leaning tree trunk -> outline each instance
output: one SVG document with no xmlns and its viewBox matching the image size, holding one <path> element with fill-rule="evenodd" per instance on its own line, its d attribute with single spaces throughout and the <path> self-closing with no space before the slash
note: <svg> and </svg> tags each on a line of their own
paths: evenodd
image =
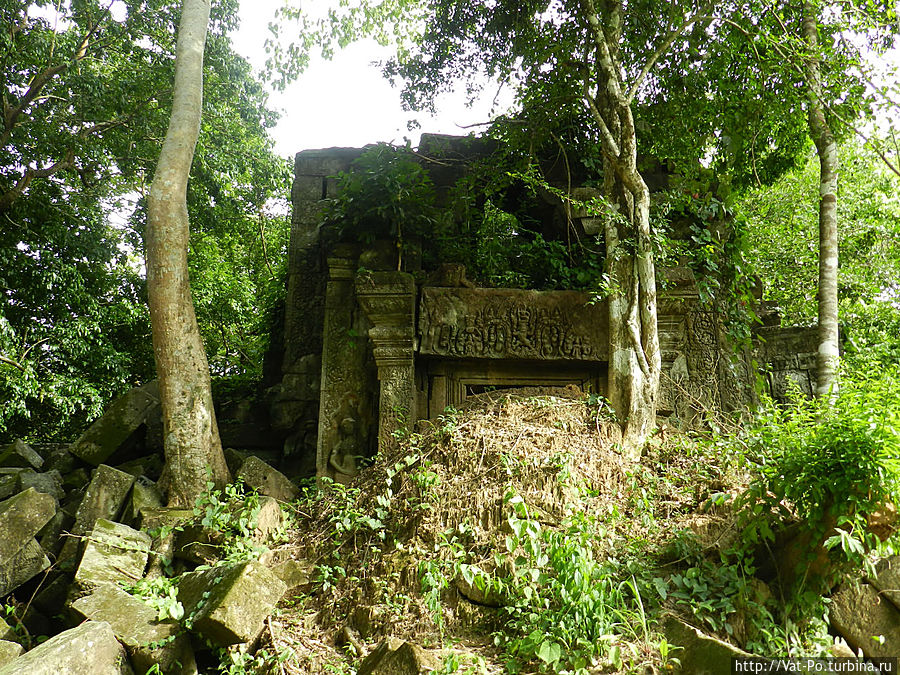
<svg viewBox="0 0 900 675">
<path fill-rule="evenodd" d="M 820 163 L 819 252 L 817 387 L 816 394 L 820 397 L 835 397 L 838 391 L 837 372 L 839 360 L 838 292 L 837 287 L 838 257 L 837 200 L 837 185 L 839 165 L 838 148 L 825 115 L 820 61 L 818 56 L 817 17 L 815 8 L 811 2 L 803 2 L 803 37 L 809 49 L 805 65 L 810 100 L 808 118 L 811 137 L 816 147 Z"/>
<path fill-rule="evenodd" d="M 656 420 L 657 396 L 661 367 L 657 323 L 657 306 L 655 272 L 650 235 L 649 190 L 638 170 L 636 136 L 630 98 L 624 91 L 617 56 L 623 22 L 621 3 L 605 3 L 602 19 L 592 0 L 582 0 L 581 7 L 594 41 L 594 68 L 585 81 L 585 98 L 600 132 L 604 157 L 604 193 L 608 202 L 617 212 L 606 220 L 606 269 L 614 281 L 614 289 L 609 298 L 609 366 L 607 395 L 622 427 L 624 452 L 636 460 Z"/>
<path fill-rule="evenodd" d="M 165 458 L 164 485 L 168 490 L 168 503 L 173 506 L 190 506 L 205 491 L 208 480 L 221 488 L 230 478 L 221 447 L 211 394 L 209 368 L 197 323 L 190 291 L 187 259 L 189 227 L 186 199 L 188 178 L 199 133 L 202 106 L 203 60 L 210 9 L 209 0 L 185 0 L 178 34 L 173 102 L 169 128 L 162 148 L 149 195 L 146 246 L 147 281 L 154 352 L 161 397 Z"/>
</svg>

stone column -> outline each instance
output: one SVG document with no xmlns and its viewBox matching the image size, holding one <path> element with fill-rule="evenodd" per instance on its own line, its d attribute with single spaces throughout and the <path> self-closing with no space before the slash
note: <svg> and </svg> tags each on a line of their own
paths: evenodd
<svg viewBox="0 0 900 675">
<path fill-rule="evenodd" d="M 416 289 L 412 275 L 403 272 L 385 271 L 381 272 L 366 272 L 357 276 L 356 283 L 357 297 L 372 326 L 369 331 L 378 372 L 379 388 L 378 427 L 379 451 L 395 447 L 397 440 L 397 432 L 403 429 L 409 429 L 416 419 L 414 366 L 415 338 L 414 328 Z"/>
<path fill-rule="evenodd" d="M 325 296 L 325 303 L 316 460 L 316 472 L 319 477 L 325 476 L 341 481 L 355 473 L 357 457 L 368 454 L 364 446 L 370 416 L 367 410 L 369 399 L 367 395 L 368 385 L 365 368 L 366 342 L 359 334 L 361 328 L 363 332 L 369 324 L 360 324 L 354 293 L 354 278 L 357 265 L 355 252 L 346 246 L 338 246 L 328 259 L 329 275 Z"/>
</svg>

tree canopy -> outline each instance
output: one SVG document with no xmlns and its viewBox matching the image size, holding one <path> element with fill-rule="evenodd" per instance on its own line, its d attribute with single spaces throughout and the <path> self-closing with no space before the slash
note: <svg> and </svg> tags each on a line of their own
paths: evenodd
<svg viewBox="0 0 900 675">
<path fill-rule="evenodd" d="M 2 142 L 0 161 L 0 285 L 4 293 L 0 310 L 0 438 L 37 434 L 45 438 L 69 435 L 127 386 L 153 377 L 141 257 L 144 198 L 165 127 L 171 87 L 177 2 L 22 3 L 5 0 L 1 4 L 0 63 L 4 77 Z M 248 64 L 233 51 L 228 34 L 235 26 L 236 3 L 228 2 L 214 8 L 206 63 L 205 110 L 198 161 L 193 170 L 188 204 L 199 234 L 190 256 L 198 284 L 204 336 L 217 373 L 260 373 L 263 347 L 257 327 L 266 315 L 255 308 L 273 293 L 287 223 L 271 218 L 268 202 L 285 196 L 289 185 L 287 162 L 274 156 L 266 131 L 277 120 Z M 262 263 L 267 245 L 271 270 Z"/>
</svg>

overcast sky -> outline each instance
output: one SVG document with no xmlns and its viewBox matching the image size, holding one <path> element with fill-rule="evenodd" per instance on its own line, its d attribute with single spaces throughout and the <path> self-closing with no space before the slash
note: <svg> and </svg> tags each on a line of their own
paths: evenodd
<svg viewBox="0 0 900 675">
<path fill-rule="evenodd" d="M 278 154 L 290 156 L 303 149 L 339 146 L 356 147 L 380 141 L 402 144 L 407 136 L 415 145 L 421 132 L 446 133 L 464 135 L 470 131 L 459 126 L 488 121 L 490 102 L 470 110 L 465 107 L 462 95 L 441 100 L 441 114 L 437 120 L 424 115 L 417 116 L 422 129 L 408 131 L 407 122 L 411 115 L 401 109 L 399 92 L 393 89 L 371 62 L 390 56 L 390 48 L 382 48 L 371 41 L 363 41 L 338 52 L 331 62 L 316 57 L 307 71 L 283 93 L 272 94 L 271 103 L 274 108 L 282 110 L 282 120 L 272 133 Z M 276 9 L 285 0 L 241 0 L 241 29 L 234 39 L 235 49 L 260 70 L 265 61 L 264 43 Z M 313 0 L 324 5 L 333 0 Z"/>
</svg>

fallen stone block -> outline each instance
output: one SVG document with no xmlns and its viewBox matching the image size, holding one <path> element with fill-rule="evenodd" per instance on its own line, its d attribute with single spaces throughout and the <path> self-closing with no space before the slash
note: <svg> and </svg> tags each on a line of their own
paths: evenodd
<svg viewBox="0 0 900 675">
<path fill-rule="evenodd" d="M 39 492 L 51 495 L 58 501 L 64 499 L 65 495 L 65 491 L 61 474 L 56 470 L 39 473 L 31 470 L 27 470 L 17 475 L 17 481 L 19 490 L 23 491 L 32 488 Z"/>
<path fill-rule="evenodd" d="M 0 618 L 0 640 L 18 642 L 18 637 L 15 631 L 4 619 Z"/>
<path fill-rule="evenodd" d="M 89 595 L 79 599 L 72 604 L 72 608 L 79 617 L 95 621 L 103 621 L 109 623 L 117 639 L 125 646 L 134 668 L 140 673 L 145 673 L 155 665 L 166 675 L 196 672 L 195 658 L 187 635 L 177 622 L 169 620 L 157 621 L 157 610 L 116 586 L 104 583 Z"/>
<path fill-rule="evenodd" d="M 7 467 L 29 467 L 35 469 L 39 469 L 43 466 L 44 460 L 30 445 L 19 439 L 0 450 L 0 466 Z"/>
<path fill-rule="evenodd" d="M 137 526 L 141 519 L 141 511 L 146 508 L 160 508 L 164 506 L 162 494 L 153 482 L 142 476 L 138 476 L 133 485 L 121 517 L 121 522 L 133 526 Z"/>
<path fill-rule="evenodd" d="M 129 663 L 124 649 L 115 637 L 109 623 L 88 621 L 79 626 L 61 633 L 32 649 L 0 668 L 0 675 L 134 675 Z"/>
<path fill-rule="evenodd" d="M 893 603 L 896 607 L 900 608 L 900 556 L 893 556 L 880 562 L 876 569 L 877 574 L 875 578 L 868 581 L 871 584 Z"/>
<path fill-rule="evenodd" d="M 255 562 L 249 562 L 219 566 L 183 575 L 179 583 L 178 599 L 184 607 L 186 616 L 196 632 L 222 646 L 251 641 L 262 631 L 264 621 L 287 590 L 286 585 L 265 567 Z"/>
<path fill-rule="evenodd" d="M 161 452 L 157 454 L 147 455 L 121 464 L 115 465 L 117 469 L 138 477 L 142 476 L 151 481 L 156 481 L 160 478 L 164 465 L 164 460 Z"/>
<path fill-rule="evenodd" d="M 861 650 L 866 657 L 895 656 L 900 653 L 900 611 L 872 585 L 862 583 L 843 586 L 832 598 L 830 614 L 831 625 L 847 642 L 855 650 Z"/>
<path fill-rule="evenodd" d="M 287 477 L 258 458 L 251 455 L 245 459 L 237 476 L 248 487 L 257 491 L 262 495 L 268 496 L 281 501 L 291 501 L 299 497 L 299 489 Z"/>
<path fill-rule="evenodd" d="M 18 492 L 18 479 L 16 475 L 0 475 L 0 499 L 5 500 Z"/>
<path fill-rule="evenodd" d="M 164 507 L 146 507 L 141 510 L 139 521 L 139 528 L 149 534 L 153 539 L 150 564 L 147 571 L 146 576 L 160 576 L 175 557 L 176 539 L 177 531 L 181 529 L 195 517 L 192 509 L 180 509 Z"/>
<path fill-rule="evenodd" d="M 70 573 L 61 573 L 54 575 L 49 575 L 47 583 L 43 584 L 40 590 L 35 596 L 32 604 L 40 611 L 49 616 L 56 616 L 62 614 L 65 610 L 65 605 L 74 576 Z"/>
<path fill-rule="evenodd" d="M 56 513 L 57 501 L 49 495 L 30 488 L 0 503 L 0 566 L 4 565 L 26 545 Z"/>
<path fill-rule="evenodd" d="M 0 668 L 1 668 L 12 661 L 24 652 L 24 648 L 19 643 L 3 639 L 0 639 Z"/>
<path fill-rule="evenodd" d="M 70 448 L 71 453 L 86 462 L 97 466 L 109 459 L 147 420 L 150 415 L 157 412 L 159 405 L 158 385 L 155 381 L 143 386 L 132 389 L 111 404 L 104 414 L 90 426 Z"/>
<path fill-rule="evenodd" d="M 70 529 L 75 519 L 64 511 L 60 509 L 43 527 L 36 536 L 41 546 L 47 554 L 56 558 L 64 543 L 64 533 Z"/>
<path fill-rule="evenodd" d="M 67 540 L 62 549 L 59 558 L 63 560 L 74 557 L 78 550 L 79 542 L 78 538 L 87 535 L 93 528 L 98 519 L 116 520 L 121 512 L 130 489 L 135 480 L 133 476 L 108 466 L 101 464 L 94 472 L 93 477 L 77 510 L 72 532 L 76 536 Z"/>
<path fill-rule="evenodd" d="M 4 597 L 19 586 L 45 570 L 50 566 L 50 562 L 37 540 L 32 538 L 15 554 L 0 566 L 0 597 Z"/>
<path fill-rule="evenodd" d="M 408 642 L 393 638 L 388 638 L 380 643 L 362 662 L 356 675 L 420 675 L 438 670 L 442 667 L 442 660 L 434 654 Z"/>
<path fill-rule="evenodd" d="M 82 590 L 89 590 L 103 583 L 134 583 L 142 577 L 149 557 L 151 539 L 149 535 L 122 524 L 100 519 L 96 523 L 85 544 L 84 552 L 75 575 L 75 582 Z"/>
<path fill-rule="evenodd" d="M 748 658 L 750 654 L 728 643 L 708 635 L 670 614 L 662 623 L 662 631 L 669 643 L 682 649 L 674 653 L 681 663 L 674 672 L 689 675 L 718 675 L 731 672 L 731 663 L 733 658 Z"/>
<path fill-rule="evenodd" d="M 270 568 L 273 574 L 284 582 L 288 591 L 296 589 L 302 591 L 306 591 L 310 589 L 314 575 L 314 566 L 307 561 L 301 561 L 290 559 L 276 564 Z"/>
</svg>

